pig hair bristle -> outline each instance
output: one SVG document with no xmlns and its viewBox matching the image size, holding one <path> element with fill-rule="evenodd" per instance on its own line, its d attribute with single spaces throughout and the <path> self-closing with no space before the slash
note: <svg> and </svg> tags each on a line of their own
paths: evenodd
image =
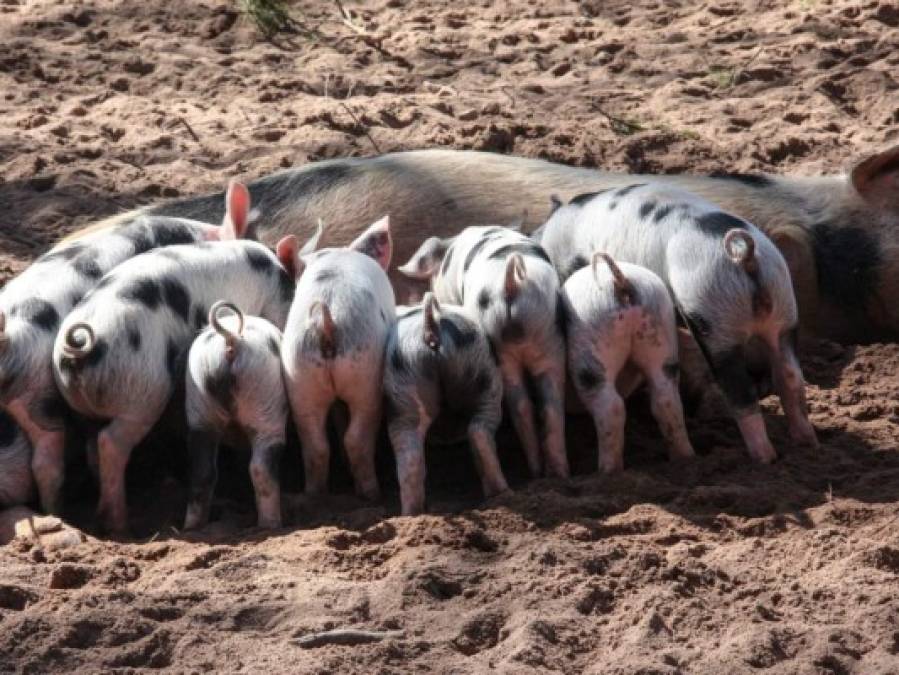
<svg viewBox="0 0 899 675">
<path fill-rule="evenodd" d="M 222 300 L 215 303 L 211 308 L 209 314 L 209 324 L 224 338 L 226 346 L 225 356 L 229 362 L 233 361 L 236 356 L 236 347 L 243 333 L 244 327 L 244 316 L 241 310 L 233 303 Z M 235 315 L 238 320 L 238 328 L 236 334 L 224 326 L 221 322 L 221 316 L 223 311 L 229 312 Z"/>
<path fill-rule="evenodd" d="M 516 298 L 519 292 L 521 285 L 526 278 L 526 269 L 522 255 L 516 253 L 509 257 L 506 267 L 505 275 L 504 290 L 507 301 L 510 302 Z"/>
<path fill-rule="evenodd" d="M 724 241 L 725 250 L 727 254 L 735 264 L 742 266 L 746 271 L 752 273 L 757 271 L 757 261 L 755 255 L 755 243 L 752 237 L 749 233 L 741 229 L 735 228 L 730 230 L 725 234 Z M 734 245 L 739 240 L 743 247 Z"/>
<path fill-rule="evenodd" d="M 64 341 L 61 348 L 63 353 L 67 358 L 74 359 L 78 359 L 86 357 L 92 350 L 96 342 L 95 334 L 91 326 L 83 322 L 80 322 L 72 324 L 66 332 Z M 77 340 L 77 333 L 81 333 L 84 337 L 83 341 Z"/>
<path fill-rule="evenodd" d="M 438 351 L 441 346 L 438 314 L 440 307 L 433 293 L 429 291 L 425 295 L 423 301 L 423 338 L 426 345 L 433 351 Z"/>
<path fill-rule="evenodd" d="M 622 272 L 612 257 L 608 254 L 604 252 L 597 252 L 593 254 L 592 265 L 594 278 L 596 278 L 597 266 L 600 260 L 604 261 L 613 276 L 614 295 L 617 301 L 624 306 L 629 306 L 635 303 L 636 294 L 632 284 Z"/>
<path fill-rule="evenodd" d="M 316 301 L 309 307 L 309 314 L 310 318 L 315 324 L 314 328 L 319 335 L 320 343 L 320 349 L 322 357 L 326 359 L 333 359 L 336 355 L 336 349 L 335 336 L 336 328 L 329 308 L 326 303 L 320 301 Z"/>
</svg>

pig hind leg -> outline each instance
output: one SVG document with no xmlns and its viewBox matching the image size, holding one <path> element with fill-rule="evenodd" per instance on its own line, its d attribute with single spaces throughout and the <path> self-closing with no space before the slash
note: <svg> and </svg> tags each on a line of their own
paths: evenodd
<svg viewBox="0 0 899 675">
<path fill-rule="evenodd" d="M 190 456 L 190 487 L 184 529 L 193 529 L 201 527 L 208 522 L 210 509 L 215 485 L 217 481 L 217 465 L 220 439 L 217 433 L 207 430 L 191 430 L 188 435 L 188 449 Z"/>
<path fill-rule="evenodd" d="M 264 528 L 280 528 L 282 523 L 281 512 L 280 483 L 279 477 L 280 471 L 280 463 L 285 447 L 285 439 L 283 435 L 277 436 L 257 434 L 252 440 L 252 451 L 249 471 L 255 494 L 257 508 L 258 526 Z"/>
<path fill-rule="evenodd" d="M 508 485 L 503 473 L 498 457 L 495 444 L 495 435 L 501 419 L 501 395 L 496 391 L 496 397 L 494 402 L 482 404 L 472 418 L 468 426 L 467 436 L 474 456 L 476 466 L 480 476 L 485 497 L 490 497 L 508 490 Z"/>
<path fill-rule="evenodd" d="M 350 422 L 344 437 L 344 444 L 357 495 L 367 499 L 374 500 L 379 498 L 380 492 L 375 469 L 375 451 L 382 410 L 381 377 L 376 377 L 367 387 L 362 383 L 354 383 L 356 390 L 343 397 L 349 409 L 350 415 Z"/>
<path fill-rule="evenodd" d="M 500 367 L 502 375 L 505 403 L 509 413 L 513 426 L 522 445 L 530 473 L 532 477 L 538 477 L 541 471 L 540 450 L 535 422 L 533 407 L 524 377 L 524 371 L 520 363 L 510 357 L 500 354 Z"/>
<path fill-rule="evenodd" d="M 608 348 L 585 354 L 570 353 L 571 374 L 577 392 L 593 419 L 596 430 L 598 447 L 598 467 L 602 473 L 613 473 L 623 469 L 623 456 L 626 415 L 625 404 L 615 385 L 618 374 L 627 362 L 628 349 L 623 348 L 616 350 L 612 344 Z"/>
<path fill-rule="evenodd" d="M 808 445 L 816 448 L 818 444 L 814 428 L 808 418 L 808 412 L 805 394 L 805 388 L 803 376 L 797 358 L 791 346 L 779 345 L 770 346 L 772 371 L 775 391 L 780 399 L 787 419 L 790 436 L 794 442 Z"/>
<path fill-rule="evenodd" d="M 31 470 L 37 487 L 42 509 L 47 513 L 58 513 L 61 506 L 60 501 L 64 475 L 65 424 L 63 419 L 55 414 L 45 413 L 37 400 L 19 400 L 9 407 L 9 412 L 29 439 L 32 447 Z M 56 399 L 48 398 L 48 402 Z"/>
<path fill-rule="evenodd" d="M 432 420 L 415 398 L 399 397 L 391 402 L 391 407 L 397 412 L 388 424 L 388 432 L 396 461 L 401 503 L 402 515 L 417 515 L 425 511 L 425 481 L 426 477 L 425 442 L 427 432 Z M 421 419 L 423 413 L 425 417 Z"/>
<path fill-rule="evenodd" d="M 643 372 L 647 379 L 652 413 L 668 445 L 670 459 L 684 459 L 693 457 L 695 454 L 687 433 L 683 409 L 679 392 L 679 375 L 676 349 L 660 349 L 655 346 L 642 345 L 638 343 L 631 358 Z"/>
<path fill-rule="evenodd" d="M 144 419 L 132 419 L 120 417 L 115 419 L 101 430 L 98 439 L 98 446 L 100 477 L 100 498 L 98 513 L 102 523 L 108 531 L 118 535 L 127 531 L 127 511 L 125 487 L 125 472 L 132 450 L 146 435 L 151 429 L 155 421 Z"/>
<path fill-rule="evenodd" d="M 549 368 L 533 374 L 533 378 L 539 393 L 539 404 L 543 428 L 543 438 L 545 469 L 546 475 L 567 478 L 570 474 L 565 444 L 564 394 L 565 388 L 565 358 L 564 345 L 560 344 L 557 352 L 551 356 L 552 362 Z"/>
<path fill-rule="evenodd" d="M 329 396 L 323 399 L 320 392 L 309 392 L 309 396 L 305 395 L 304 387 L 300 386 L 298 391 L 294 386 L 290 393 L 291 406 L 301 445 L 305 480 L 305 493 L 309 495 L 321 495 L 327 492 L 330 456 L 330 448 L 326 428 L 328 411 L 334 399 Z"/>
</svg>

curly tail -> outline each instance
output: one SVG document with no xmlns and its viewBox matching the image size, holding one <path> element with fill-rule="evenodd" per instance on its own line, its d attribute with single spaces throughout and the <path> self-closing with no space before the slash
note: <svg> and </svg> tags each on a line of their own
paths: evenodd
<svg viewBox="0 0 899 675">
<path fill-rule="evenodd" d="M 323 358 L 328 359 L 333 359 L 336 355 L 336 328 L 328 306 L 325 302 L 317 301 L 310 306 L 309 313 L 309 320 L 312 325 L 311 329 L 315 331 L 319 338 L 320 351 Z"/>
<path fill-rule="evenodd" d="M 613 290 L 616 300 L 620 305 L 627 306 L 637 304 L 637 294 L 635 289 L 630 281 L 622 272 L 612 257 L 604 252 L 597 252 L 593 255 L 591 264 L 595 280 L 598 279 L 597 274 L 597 266 L 601 259 L 608 267 L 613 277 Z"/>
<path fill-rule="evenodd" d="M 72 324 L 66 331 L 61 348 L 63 355 L 69 359 L 78 360 L 86 358 L 91 352 L 96 344 L 96 336 L 91 326 L 83 322 Z"/>
<path fill-rule="evenodd" d="M 512 302 L 518 295 L 523 284 L 527 277 L 527 273 L 523 257 L 520 254 L 516 253 L 509 257 L 506 266 L 504 284 L 504 291 L 505 297 L 508 302 Z"/>
<path fill-rule="evenodd" d="M 440 308 L 439 304 L 432 292 L 427 291 L 423 299 L 423 339 L 426 345 L 433 351 L 438 351 L 441 346 L 441 340 L 439 326 L 439 317 L 438 315 Z"/>
<path fill-rule="evenodd" d="M 749 273 L 753 273 L 757 271 L 758 265 L 755 253 L 755 242 L 751 235 L 746 231 L 742 229 L 735 228 L 728 231 L 724 237 L 724 247 L 726 253 L 734 263 L 739 265 Z"/>
<path fill-rule="evenodd" d="M 209 312 L 209 322 L 213 329 L 217 332 L 224 338 L 226 347 L 225 352 L 226 361 L 232 362 L 236 357 L 236 350 L 244 329 L 244 316 L 240 309 L 233 303 L 221 300 L 215 303 L 211 308 Z M 225 311 L 229 312 L 237 317 L 238 323 L 237 333 L 235 333 L 230 330 L 221 323 L 222 313 Z"/>
<path fill-rule="evenodd" d="M 9 340 L 9 336 L 5 333 L 6 321 L 6 316 L 4 312 L 0 311 L 0 351 L 8 344 Z"/>
</svg>

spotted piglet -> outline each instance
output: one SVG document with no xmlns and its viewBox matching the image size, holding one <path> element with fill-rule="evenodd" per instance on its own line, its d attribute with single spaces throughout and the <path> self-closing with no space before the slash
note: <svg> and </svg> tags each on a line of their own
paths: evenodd
<svg viewBox="0 0 899 675">
<path fill-rule="evenodd" d="M 217 473 L 218 444 L 224 439 L 249 444 L 251 448 L 250 476 L 255 490 L 259 526 L 268 528 L 281 527 L 279 467 L 285 444 L 288 407 L 282 376 L 280 352 L 282 334 L 270 321 L 254 316 L 245 316 L 235 304 L 219 300 L 210 310 L 208 327 L 195 339 L 188 355 L 186 386 L 186 408 L 189 433 L 188 444 L 191 457 L 191 487 L 184 529 L 192 529 L 207 524 Z"/>
<path fill-rule="evenodd" d="M 381 418 L 384 353 L 388 335 L 395 316 L 394 294 L 386 273 L 392 253 L 392 244 L 387 217 L 371 226 L 346 248 L 313 251 L 318 237 L 294 254 L 297 283 L 295 297 L 284 333 L 282 356 L 289 401 L 301 441 L 307 494 L 323 494 L 327 489 L 330 449 L 326 431 L 326 419 L 333 404 L 340 399 L 348 407 L 350 419 L 344 437 L 344 446 L 358 495 L 374 500 L 380 494 L 374 462 L 376 440 Z"/>
<path fill-rule="evenodd" d="M 648 384 L 652 411 L 668 444 L 671 458 L 688 458 L 694 455 L 686 430 L 678 388 L 678 343 L 674 307 L 666 287 L 659 277 L 645 268 L 625 263 L 618 264 L 606 253 L 596 252 L 590 265 L 576 272 L 565 282 L 562 291 L 566 309 L 569 369 L 573 385 L 583 403 L 594 419 L 599 447 L 599 469 L 606 473 L 621 470 L 623 466 L 625 403 L 615 385 L 619 375 L 628 364 L 640 371 Z"/>
<path fill-rule="evenodd" d="M 0 293 L 0 405 L 13 416 L 33 446 L 33 474 L 39 490 L 42 508 L 49 513 L 58 512 L 63 476 L 63 453 L 65 442 L 65 408 L 54 385 L 51 356 L 60 321 L 111 270 L 121 263 L 149 250 L 173 245 L 240 238 L 246 233 L 249 210 L 249 193 L 242 184 L 232 183 L 228 191 L 225 223 L 221 227 L 178 218 L 141 216 L 132 221 L 62 244 L 36 260 L 27 270 L 7 284 Z"/>
<path fill-rule="evenodd" d="M 0 509 L 11 506 L 26 504 L 32 499 L 35 487 L 31 470 L 31 460 L 32 450 L 27 438 L 12 418 L 0 409 Z"/>
<path fill-rule="evenodd" d="M 432 423 L 440 417 L 443 428 L 452 433 L 460 427 L 467 437 L 474 454 L 485 496 L 492 496 L 508 489 L 497 455 L 494 438 L 501 419 L 502 389 L 501 379 L 491 352 L 491 346 L 475 318 L 469 317 L 463 308 L 439 304 L 432 293 L 427 292 L 421 306 L 401 311 L 388 341 L 384 387 L 388 408 L 388 430 L 396 458 L 403 516 L 423 513 L 425 502 L 425 441 Z"/>
<path fill-rule="evenodd" d="M 506 405 L 524 450 L 529 469 L 533 476 L 539 476 L 544 462 L 547 475 L 567 477 L 569 473 L 564 434 L 565 348 L 557 274 L 544 250 L 520 232 L 504 227 L 468 227 L 455 237 L 447 239 L 433 238 L 427 239 L 400 272 L 412 278 L 431 279 L 434 295 L 440 302 L 461 305 L 479 321 L 498 354 Z M 542 426 L 543 462 L 536 418 L 527 380 L 532 382 L 538 395 Z"/>
<path fill-rule="evenodd" d="M 777 458 L 758 405 L 759 391 L 748 369 L 747 350 L 761 347 L 766 354 L 775 387 L 783 406 L 793 440 L 814 446 L 818 443 L 807 413 L 803 378 L 795 351 L 798 320 L 796 303 L 787 263 L 772 241 L 752 224 L 724 212 L 712 204 L 686 191 L 662 184 L 640 184 L 583 195 L 556 209 L 541 230 L 540 240 L 564 280 L 589 262 L 595 251 L 604 251 L 618 260 L 644 266 L 659 275 L 671 290 L 676 306 L 711 367 L 715 380 L 725 394 L 751 456 L 763 463 Z"/>
<path fill-rule="evenodd" d="M 273 253 L 259 242 L 230 241 L 171 247 L 148 252 L 125 262 L 108 275 L 63 321 L 53 352 L 54 374 L 63 397 L 80 414 L 105 422 L 97 438 L 101 494 L 99 512 L 104 525 L 113 532 L 124 532 L 127 522 L 124 476 L 130 453 L 158 421 L 176 387 L 184 382 L 184 359 L 198 330 L 195 320 L 207 316 L 210 305 L 224 296 L 248 312 L 262 317 L 279 327 L 284 325 L 293 291 L 292 279 Z"/>
</svg>

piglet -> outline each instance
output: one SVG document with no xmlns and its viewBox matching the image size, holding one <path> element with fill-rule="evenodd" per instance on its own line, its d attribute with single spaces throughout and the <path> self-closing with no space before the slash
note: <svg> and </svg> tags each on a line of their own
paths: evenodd
<svg viewBox="0 0 899 675">
<path fill-rule="evenodd" d="M 301 251 L 293 253 L 298 281 L 282 344 L 282 357 L 288 396 L 302 446 L 306 494 L 322 494 L 327 488 L 330 450 L 326 432 L 326 419 L 331 406 L 339 400 L 346 404 L 350 418 L 344 437 L 344 444 L 357 494 L 373 500 L 379 496 L 374 460 L 376 438 L 381 419 L 384 352 L 389 332 L 395 317 L 395 299 L 386 272 L 391 258 L 392 244 L 387 217 L 372 225 L 346 248 L 313 250 L 316 244 L 311 242 Z"/>
<path fill-rule="evenodd" d="M 619 376 L 627 365 L 636 368 L 647 380 L 652 411 L 668 444 L 671 458 L 688 458 L 694 455 L 686 430 L 678 386 L 678 341 L 674 307 L 666 287 L 659 277 L 643 267 L 625 263 L 618 264 L 606 253 L 598 252 L 592 256 L 591 265 L 576 272 L 565 282 L 562 292 L 566 310 L 569 372 L 575 390 L 594 420 L 599 448 L 599 469 L 606 473 L 621 470 L 623 466 L 625 403 L 616 386 Z"/>
<path fill-rule="evenodd" d="M 192 529 L 206 525 L 215 484 L 218 448 L 221 441 L 236 436 L 237 442 L 248 443 L 251 448 L 250 474 L 256 496 L 258 525 L 265 528 L 281 527 L 279 468 L 284 449 L 288 407 L 282 376 L 280 353 L 281 333 L 272 323 L 259 317 L 245 316 L 235 304 L 220 300 L 209 310 L 209 325 L 194 341 L 188 355 L 186 383 L 186 405 L 189 451 L 191 455 L 191 488 L 184 529 Z"/>
<path fill-rule="evenodd" d="M 63 321 L 53 352 L 53 370 L 59 388 L 69 405 L 82 415 L 105 422 L 97 438 L 101 494 L 98 514 L 106 527 L 114 533 L 124 532 L 127 522 L 124 475 L 130 453 L 160 418 L 175 388 L 184 382 L 184 358 L 211 305 L 223 296 L 249 312 L 262 317 L 279 327 L 284 325 L 293 291 L 292 279 L 269 249 L 257 242 L 230 241 L 170 247 L 145 253 L 124 263 L 107 276 Z"/>
<path fill-rule="evenodd" d="M 540 475 L 543 463 L 547 475 L 567 477 L 569 472 L 564 433 L 565 348 L 559 298 L 559 280 L 547 254 L 539 245 L 512 228 L 492 227 L 468 227 L 455 237 L 444 239 L 432 237 L 425 241 L 408 262 L 398 270 L 410 278 L 431 279 L 434 295 L 440 301 L 464 306 L 470 314 L 477 317 L 498 355 L 506 405 L 522 445 L 531 475 Z M 542 427 L 537 422 L 528 382 L 534 385 Z M 542 443 L 538 436 L 538 428 L 543 432 Z"/>
<path fill-rule="evenodd" d="M 604 251 L 618 260 L 641 265 L 658 274 L 670 289 L 678 311 L 710 364 L 715 380 L 725 394 L 751 456 L 764 464 L 777 458 L 758 405 L 759 391 L 748 369 L 747 349 L 760 346 L 767 357 L 774 387 L 781 400 L 793 440 L 814 446 L 818 443 L 807 413 L 803 377 L 795 352 L 798 323 L 797 308 L 788 267 L 777 247 L 755 226 L 686 191 L 660 183 L 632 185 L 581 196 L 556 209 L 540 231 L 540 240 L 564 280 L 589 263 L 594 251 Z"/>
<path fill-rule="evenodd" d="M 502 383 L 489 343 L 476 318 L 468 316 L 464 309 L 446 304 L 440 305 L 432 293 L 427 292 L 421 306 L 404 310 L 399 315 L 388 342 L 384 386 L 388 409 L 388 430 L 396 458 L 403 516 L 423 513 L 425 502 L 425 442 L 432 423 L 440 417 L 450 426 L 463 428 L 474 453 L 485 496 L 490 497 L 508 489 L 497 455 L 494 438 L 501 419 Z"/>
<path fill-rule="evenodd" d="M 26 271 L 6 285 L 0 293 L 0 404 L 16 421 L 25 433 L 34 449 L 32 468 L 43 508 L 48 513 L 58 513 L 63 476 L 63 455 L 66 433 L 66 411 L 53 380 L 51 356 L 60 321 L 111 270 L 121 263 L 151 249 L 189 243 L 235 239 L 245 235 L 249 212 L 249 193 L 241 183 L 232 183 L 228 190 L 225 223 L 220 227 L 184 219 L 155 216 L 141 216 L 125 224 L 98 231 L 79 239 L 66 242 L 37 259 Z"/>
<path fill-rule="evenodd" d="M 12 418 L 0 409 L 0 509 L 7 507 L 25 504 L 31 500 L 35 488 L 31 468 L 32 448 L 25 435 Z"/>
</svg>

